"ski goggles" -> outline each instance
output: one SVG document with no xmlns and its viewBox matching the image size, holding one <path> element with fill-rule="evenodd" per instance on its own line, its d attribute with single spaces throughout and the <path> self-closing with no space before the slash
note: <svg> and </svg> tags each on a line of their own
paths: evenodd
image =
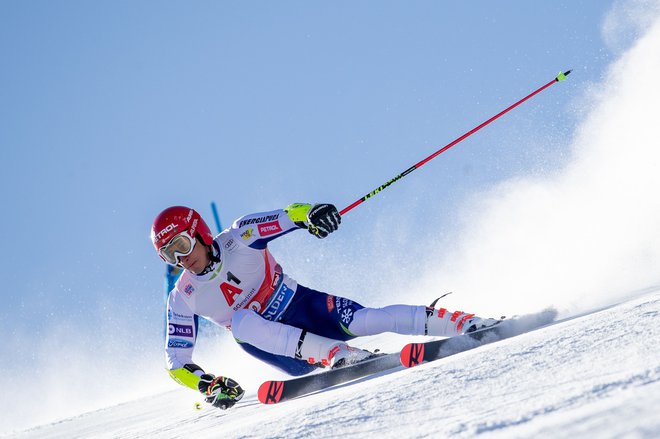
<svg viewBox="0 0 660 439">
<path fill-rule="evenodd" d="M 194 249 L 196 242 L 195 238 L 190 236 L 186 230 L 176 235 L 165 245 L 158 250 L 160 255 L 168 264 L 177 265 L 179 261 L 179 257 L 188 256 Z"/>
</svg>

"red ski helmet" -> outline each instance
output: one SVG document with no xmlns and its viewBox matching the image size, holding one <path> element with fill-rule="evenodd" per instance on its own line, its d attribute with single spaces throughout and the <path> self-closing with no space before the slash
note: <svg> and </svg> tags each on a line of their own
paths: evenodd
<svg viewBox="0 0 660 439">
<path fill-rule="evenodd" d="M 182 206 L 173 206 L 162 211 L 155 219 L 152 225 L 151 232 L 151 239 L 154 246 L 161 259 L 165 260 L 160 254 L 160 249 L 170 241 L 173 237 L 182 232 L 187 231 L 190 236 L 201 240 L 206 246 L 211 246 L 213 241 L 213 236 L 211 231 L 198 212 L 191 208 Z"/>
</svg>

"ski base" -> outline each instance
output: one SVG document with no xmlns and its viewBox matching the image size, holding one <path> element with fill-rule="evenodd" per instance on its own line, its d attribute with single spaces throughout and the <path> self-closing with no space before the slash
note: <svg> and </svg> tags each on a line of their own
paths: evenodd
<svg viewBox="0 0 660 439">
<path fill-rule="evenodd" d="M 400 366 L 399 353 L 377 355 L 352 365 L 311 375 L 307 375 L 287 380 L 274 381 L 267 381 L 261 384 L 258 391 L 258 400 L 264 404 L 274 404 L 286 401 L 350 381 Z"/>
</svg>

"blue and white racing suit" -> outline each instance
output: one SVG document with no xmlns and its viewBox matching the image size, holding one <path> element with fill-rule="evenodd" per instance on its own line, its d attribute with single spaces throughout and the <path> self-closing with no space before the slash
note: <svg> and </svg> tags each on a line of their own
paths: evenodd
<svg viewBox="0 0 660 439">
<path fill-rule="evenodd" d="M 292 231 L 307 227 L 306 217 L 299 214 L 308 210 L 310 205 L 295 204 L 283 209 L 248 215 L 237 219 L 232 226 L 215 237 L 213 247 L 219 260 L 207 274 L 199 276 L 185 270 L 169 295 L 167 305 L 166 363 L 173 379 L 190 386 L 177 372 L 191 364 L 198 329 L 197 318 L 201 316 L 232 331 L 234 337 L 248 353 L 292 375 L 306 374 L 316 367 L 313 363 L 323 360 L 325 349 L 322 345 L 312 354 L 301 352 L 300 343 L 306 332 L 332 340 L 346 341 L 357 336 L 370 335 L 389 331 L 404 334 L 426 334 L 427 310 L 425 306 L 394 305 L 380 309 L 366 308 L 351 300 L 304 287 L 285 274 L 266 246 L 269 242 Z M 202 373 L 186 367 L 191 372 Z"/>
</svg>

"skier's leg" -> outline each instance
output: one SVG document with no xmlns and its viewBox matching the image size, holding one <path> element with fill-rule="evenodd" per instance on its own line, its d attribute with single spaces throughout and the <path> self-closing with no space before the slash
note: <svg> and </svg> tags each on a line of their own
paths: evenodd
<svg viewBox="0 0 660 439">
<path fill-rule="evenodd" d="M 240 343 L 247 343 L 263 351 L 277 355 L 285 356 L 294 358 L 296 347 L 302 331 L 301 329 L 275 322 L 270 321 L 265 319 L 254 311 L 244 309 L 236 312 L 232 319 L 231 327 L 234 338 Z"/>
<path fill-rule="evenodd" d="M 358 311 L 364 307 L 360 304 L 349 299 L 331 295 L 305 287 L 299 284 L 290 305 L 282 316 L 280 322 L 299 328 L 318 335 L 336 340 L 347 341 L 357 336 L 348 329 Z"/>
<path fill-rule="evenodd" d="M 279 370 L 293 376 L 299 376 L 307 374 L 318 368 L 317 364 L 311 364 L 307 361 L 300 359 L 292 358 L 284 356 L 272 354 L 259 349 L 250 344 L 241 342 L 239 344 L 247 353 Z"/>
<path fill-rule="evenodd" d="M 272 365 L 294 375 L 301 371 L 308 370 L 299 363 L 332 365 L 335 354 L 346 346 L 342 341 L 321 336 L 296 327 L 278 322 L 273 322 L 265 319 L 255 312 L 250 310 L 238 310 L 232 318 L 232 332 L 234 336 L 247 352 Z M 361 357 L 358 352 L 352 352 L 354 357 Z M 291 359 L 300 363 L 290 362 Z"/>
<path fill-rule="evenodd" d="M 352 322 L 348 328 L 351 333 L 357 336 L 365 336 L 378 334 L 386 332 L 409 335 L 424 335 L 427 317 L 426 307 L 422 306 L 396 305 L 393 305 L 382 308 L 363 308 L 356 312 Z"/>
<path fill-rule="evenodd" d="M 352 334 L 359 336 L 372 335 L 387 332 L 409 335 L 426 335 L 451 337 L 494 324 L 498 320 L 490 319 L 483 319 L 462 311 L 450 312 L 443 308 L 437 309 L 421 306 L 399 305 L 392 305 L 382 308 L 364 308 L 357 311 L 348 329 Z"/>
<path fill-rule="evenodd" d="M 280 322 L 302 329 L 299 341 L 297 355 L 311 362 L 316 362 L 333 367 L 350 364 L 371 356 L 371 352 L 348 346 L 345 342 L 355 337 L 348 329 L 356 312 L 364 307 L 360 304 L 348 299 L 331 295 L 302 286 L 298 285 L 295 295 L 286 311 L 282 316 Z"/>
</svg>

